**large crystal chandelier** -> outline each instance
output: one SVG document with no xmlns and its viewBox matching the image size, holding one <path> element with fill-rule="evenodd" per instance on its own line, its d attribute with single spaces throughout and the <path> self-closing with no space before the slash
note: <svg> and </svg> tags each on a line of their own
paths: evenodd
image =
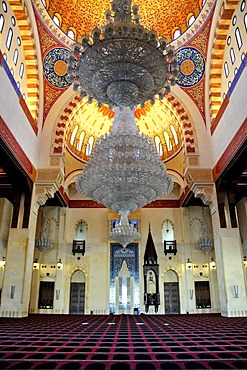
<svg viewBox="0 0 247 370">
<path fill-rule="evenodd" d="M 161 100 L 165 92 L 169 94 L 171 85 L 175 85 L 178 72 L 177 60 L 174 56 L 172 46 L 167 45 L 165 38 L 158 38 L 155 31 L 150 31 L 139 24 L 138 5 L 131 6 L 131 0 L 114 0 L 111 4 L 111 11 L 105 11 L 107 24 L 101 30 L 97 28 L 92 31 L 92 38 L 85 34 L 82 38 L 82 44 L 76 43 L 69 58 L 68 67 L 68 72 L 74 91 L 79 91 L 81 97 L 87 94 L 89 103 L 96 99 L 99 107 L 104 103 L 115 110 L 115 117 L 113 126 L 110 134 L 97 140 L 89 162 L 84 167 L 83 172 L 76 181 L 77 190 L 83 194 L 101 203 L 120 214 L 120 223 L 109 235 L 124 246 L 141 236 L 128 221 L 128 215 L 134 211 L 170 192 L 173 185 L 171 177 L 166 173 L 166 169 L 154 147 L 153 140 L 140 134 L 137 129 L 133 111 L 137 105 L 142 104 L 149 100 L 153 105 L 157 94 Z"/>
</svg>

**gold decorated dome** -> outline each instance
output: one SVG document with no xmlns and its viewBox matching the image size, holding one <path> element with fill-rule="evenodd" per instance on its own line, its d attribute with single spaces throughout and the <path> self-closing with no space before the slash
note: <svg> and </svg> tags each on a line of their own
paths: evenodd
<svg viewBox="0 0 247 370">
<path fill-rule="evenodd" d="M 189 26 L 189 21 L 192 16 L 196 19 L 202 8 L 203 0 L 185 0 L 181 1 L 175 0 L 137 0 L 132 2 L 133 5 L 138 5 L 142 25 L 150 30 L 155 30 L 159 36 L 165 36 L 168 41 L 172 41 L 175 30 L 180 30 L 182 34 Z M 78 41 L 80 41 L 83 34 L 90 34 L 95 27 L 102 27 L 105 23 L 105 11 L 110 9 L 110 1 L 100 0 L 89 0 L 85 1 L 77 0 L 43 0 L 46 5 L 46 9 L 52 19 L 56 16 L 60 21 L 60 27 L 65 34 L 72 29 Z"/>
<path fill-rule="evenodd" d="M 144 108 L 138 107 L 135 111 L 135 116 L 137 127 L 139 132 L 152 138 L 162 160 L 166 161 L 170 159 L 180 151 L 182 144 L 180 120 L 175 111 L 171 109 L 166 99 L 161 101 L 156 99 L 154 107 L 147 101 Z M 68 126 L 66 143 L 68 149 L 74 157 L 82 161 L 88 161 L 88 155 L 93 147 L 96 139 L 102 135 L 109 134 L 113 123 L 114 111 L 108 109 L 108 106 L 104 105 L 99 109 L 95 100 L 90 106 L 85 97 L 78 105 L 71 118 Z"/>
</svg>

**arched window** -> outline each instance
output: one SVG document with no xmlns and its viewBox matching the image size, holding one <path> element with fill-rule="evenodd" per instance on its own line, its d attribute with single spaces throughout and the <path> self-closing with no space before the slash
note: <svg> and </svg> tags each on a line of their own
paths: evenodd
<svg viewBox="0 0 247 370">
<path fill-rule="evenodd" d="M 231 62 L 233 65 L 236 59 L 235 53 L 233 48 L 230 48 L 230 56 Z"/>
<path fill-rule="evenodd" d="M 163 151 L 160 138 L 157 134 L 154 139 L 155 141 L 156 148 L 159 155 L 161 156 L 163 155 Z"/>
<path fill-rule="evenodd" d="M 170 129 L 173 135 L 175 144 L 176 146 L 179 142 L 178 138 L 177 133 L 173 125 L 170 125 Z"/>
<path fill-rule="evenodd" d="M 94 136 L 90 136 L 88 140 L 88 142 L 86 148 L 86 155 L 89 156 L 91 154 L 94 142 Z"/>
<path fill-rule="evenodd" d="M 167 131 L 164 131 L 164 136 L 168 152 L 169 151 L 173 150 L 172 149 L 172 145 L 169 135 Z"/>
<path fill-rule="evenodd" d="M 76 149 L 79 151 L 81 151 L 84 138 L 85 138 L 85 131 L 82 131 L 80 134 L 78 144 L 77 142 Z"/>
<path fill-rule="evenodd" d="M 193 13 L 190 13 L 187 18 L 187 23 L 189 27 L 194 23 L 195 19 L 195 17 Z"/>
<path fill-rule="evenodd" d="M 6 40 L 6 46 L 9 51 L 11 46 L 13 36 L 13 32 L 12 28 L 9 28 L 8 33 Z"/>
<path fill-rule="evenodd" d="M 16 24 L 16 19 L 13 15 L 11 18 L 11 22 L 14 27 Z"/>
<path fill-rule="evenodd" d="M 1 13 L 0 18 L 0 32 L 2 33 L 4 26 L 4 17 Z"/>
<path fill-rule="evenodd" d="M 42 0 L 43 5 L 46 9 L 47 7 L 47 5 L 46 0 Z"/>
<path fill-rule="evenodd" d="M 162 227 L 162 241 L 166 240 L 167 241 L 171 241 L 175 240 L 174 233 L 174 226 L 171 220 L 167 219 L 163 222 Z"/>
<path fill-rule="evenodd" d="M 2 7 L 5 13 L 8 11 L 7 5 L 5 1 L 2 1 Z"/>
<path fill-rule="evenodd" d="M 62 20 L 61 16 L 57 13 L 55 13 L 55 15 L 53 17 L 53 21 L 59 28 L 61 26 Z"/>
<path fill-rule="evenodd" d="M 71 27 L 72 28 L 69 28 L 67 33 L 68 37 L 69 37 L 73 40 L 77 39 L 76 38 L 76 30 L 75 29 Z"/>
<path fill-rule="evenodd" d="M 239 51 L 240 50 L 243 44 L 243 43 L 240 31 L 238 27 L 237 27 L 235 31 L 235 35 L 238 47 Z"/>
<path fill-rule="evenodd" d="M 225 76 L 228 77 L 229 75 L 229 69 L 227 61 L 225 61 L 224 64 L 224 68 Z"/>
<path fill-rule="evenodd" d="M 246 31 L 247 33 L 247 12 L 244 17 L 244 22 Z"/>
<path fill-rule="evenodd" d="M 173 38 L 174 40 L 178 38 L 181 34 L 181 30 L 177 28 L 173 33 Z"/>
<path fill-rule="evenodd" d="M 243 0 L 241 3 L 240 8 L 241 12 L 243 12 L 245 8 L 246 4 L 246 0 Z"/>
<path fill-rule="evenodd" d="M 19 71 L 19 75 L 22 79 L 24 72 L 24 64 L 22 63 L 21 62 Z"/>
<path fill-rule="evenodd" d="M 19 53 L 17 49 L 15 49 L 13 56 L 13 61 L 15 65 L 17 64 Z"/>
<path fill-rule="evenodd" d="M 71 133 L 70 144 L 73 145 L 74 143 L 77 132 L 79 128 L 79 127 L 80 126 L 76 125 L 73 130 L 72 135 Z"/>
<path fill-rule="evenodd" d="M 76 231 L 75 240 L 85 240 L 86 242 L 87 238 L 87 235 L 88 227 L 87 223 L 83 220 L 82 219 L 77 223 L 76 227 Z"/>
</svg>

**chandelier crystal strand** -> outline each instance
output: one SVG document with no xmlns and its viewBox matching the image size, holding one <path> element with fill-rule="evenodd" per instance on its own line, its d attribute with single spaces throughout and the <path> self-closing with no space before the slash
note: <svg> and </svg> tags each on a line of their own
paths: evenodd
<svg viewBox="0 0 247 370">
<path fill-rule="evenodd" d="M 120 223 L 116 225 L 110 233 L 110 238 L 115 240 L 125 248 L 126 246 L 134 240 L 136 240 L 140 238 L 140 234 L 134 226 L 133 224 L 129 223 L 128 219 L 128 215 L 129 214 L 126 213 L 122 214 L 120 219 Z"/>
<path fill-rule="evenodd" d="M 96 141 L 94 150 L 92 152 L 90 161 L 85 164 L 82 174 L 78 176 L 76 183 L 76 187 L 79 192 L 93 199 L 118 213 L 122 216 L 121 223 L 123 226 L 117 230 L 127 230 L 126 223 L 126 218 L 130 213 L 159 198 L 170 193 L 173 187 L 173 182 L 171 176 L 167 174 L 165 165 L 161 162 L 158 154 L 154 146 L 153 140 L 146 136 L 140 135 L 137 129 L 134 116 L 134 112 L 129 108 L 122 110 L 115 108 L 115 116 L 113 126 L 110 134 L 100 138 Z M 129 225 L 129 234 L 134 234 Z M 118 235 L 117 231 L 114 235 Z"/>
</svg>

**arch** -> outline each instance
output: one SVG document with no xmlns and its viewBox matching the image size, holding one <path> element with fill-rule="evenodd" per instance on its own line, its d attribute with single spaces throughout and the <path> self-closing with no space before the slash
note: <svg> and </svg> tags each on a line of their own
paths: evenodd
<svg viewBox="0 0 247 370">
<path fill-rule="evenodd" d="M 79 220 L 78 220 L 75 226 L 75 240 L 87 240 L 88 226 L 87 222 L 85 220 L 81 219 Z"/>
<path fill-rule="evenodd" d="M 162 234 L 162 241 L 166 240 L 167 241 L 171 241 L 175 240 L 174 227 L 174 223 L 169 219 L 165 219 L 162 224 L 161 230 Z"/>
<path fill-rule="evenodd" d="M 177 282 L 179 281 L 179 277 L 176 271 L 172 269 L 169 269 L 165 272 L 164 277 L 164 282 Z"/>
<path fill-rule="evenodd" d="M 81 270 L 78 269 L 74 271 L 71 275 L 70 281 L 74 283 L 81 282 L 85 282 L 86 278 L 85 273 Z"/>
<path fill-rule="evenodd" d="M 183 143 L 184 150 L 186 154 L 194 154 L 198 152 L 195 127 L 194 123 L 188 111 L 182 104 L 173 94 L 169 94 L 166 98 L 168 103 L 172 110 L 176 111 L 177 116 L 181 124 L 181 128 Z M 73 117 L 74 111 L 77 107 L 81 100 L 78 95 L 74 95 L 60 113 L 56 122 L 54 126 L 54 130 L 53 137 L 51 143 L 51 150 L 50 155 L 59 155 L 63 156 L 65 151 L 66 145 L 66 141 L 67 127 L 70 121 Z M 85 156 L 82 157 L 82 162 L 85 162 L 89 159 Z M 160 159 L 165 160 L 163 157 Z"/>
</svg>

